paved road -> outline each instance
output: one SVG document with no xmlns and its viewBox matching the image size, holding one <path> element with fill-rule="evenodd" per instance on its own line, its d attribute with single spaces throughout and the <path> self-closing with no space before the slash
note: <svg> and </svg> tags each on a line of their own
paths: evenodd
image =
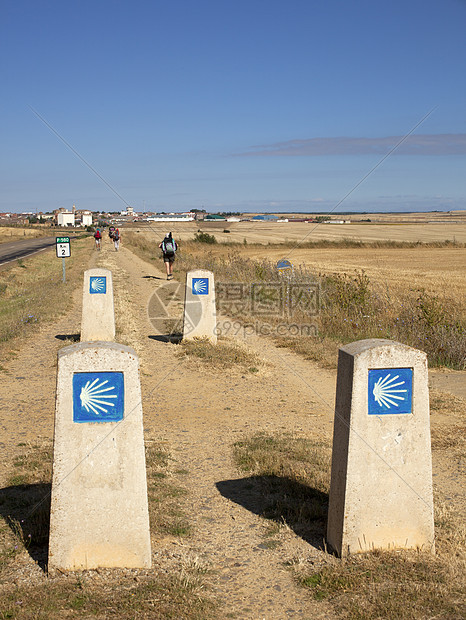
<svg viewBox="0 0 466 620">
<path fill-rule="evenodd" d="M 55 236 L 51 237 L 44 237 L 31 239 L 27 239 L 19 241 L 8 242 L 0 244 L 0 266 L 41 251 L 54 247 L 56 242 Z"/>
</svg>

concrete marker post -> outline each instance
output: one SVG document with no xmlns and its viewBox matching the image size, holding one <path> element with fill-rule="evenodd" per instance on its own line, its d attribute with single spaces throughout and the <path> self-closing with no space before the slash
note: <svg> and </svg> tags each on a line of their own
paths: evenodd
<svg viewBox="0 0 466 620">
<path fill-rule="evenodd" d="M 49 567 L 64 570 L 81 570 L 102 567 L 147 568 L 151 566 L 151 554 L 141 396 L 138 361 L 134 349 L 114 343 L 77 343 L 58 352 L 58 365 L 49 549 Z"/>
<path fill-rule="evenodd" d="M 341 557 L 374 549 L 417 548 L 434 552 L 433 502 L 427 357 L 423 352 L 389 340 L 372 339 L 352 343 L 340 349 L 338 368 L 327 535 L 327 543 Z"/>
<path fill-rule="evenodd" d="M 112 273 L 109 269 L 94 268 L 84 272 L 82 317 L 81 328 L 81 342 L 98 341 L 113 341 L 115 337 L 115 323 L 113 293 Z"/>
<path fill-rule="evenodd" d="M 186 278 L 183 330 L 183 339 L 190 339 L 206 337 L 215 345 L 217 341 L 216 324 L 216 313 L 215 292 L 214 275 L 211 271 L 205 270 L 195 270 L 187 273 Z"/>
</svg>

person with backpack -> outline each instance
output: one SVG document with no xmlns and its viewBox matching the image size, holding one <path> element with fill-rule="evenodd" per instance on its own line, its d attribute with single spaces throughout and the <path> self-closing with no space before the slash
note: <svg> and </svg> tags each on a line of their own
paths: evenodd
<svg viewBox="0 0 466 620">
<path fill-rule="evenodd" d="M 95 240 L 95 244 L 96 250 L 100 250 L 101 248 L 101 240 L 102 236 L 100 231 L 101 230 L 97 229 L 94 235 Z"/>
<path fill-rule="evenodd" d="M 162 250 L 163 258 L 166 268 L 167 276 L 167 280 L 173 279 L 173 264 L 175 260 L 175 254 L 178 248 L 178 247 L 172 236 L 172 232 L 168 232 L 165 236 L 164 240 L 159 244 L 159 248 Z"/>
<path fill-rule="evenodd" d="M 112 236 L 112 238 L 114 242 L 115 250 L 117 251 L 119 250 L 120 238 L 120 233 L 118 228 L 117 228 L 113 231 Z"/>
</svg>

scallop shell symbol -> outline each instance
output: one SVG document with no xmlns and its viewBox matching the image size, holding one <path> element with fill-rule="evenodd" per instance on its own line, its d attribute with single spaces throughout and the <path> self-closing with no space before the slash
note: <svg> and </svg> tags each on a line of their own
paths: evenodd
<svg viewBox="0 0 466 620">
<path fill-rule="evenodd" d="M 399 394 L 408 392 L 408 389 L 394 389 L 405 384 L 405 381 L 401 381 L 397 383 L 393 383 L 399 378 L 399 374 L 390 379 L 391 374 L 388 374 L 384 377 L 380 377 L 374 386 L 373 393 L 375 400 L 380 406 L 384 406 L 390 409 L 392 405 L 398 408 L 399 404 L 399 401 L 404 401 L 406 396 L 400 396 Z"/>
<path fill-rule="evenodd" d="M 99 292 L 100 291 L 104 289 L 105 283 L 103 278 L 97 278 L 97 277 L 92 279 L 91 283 L 91 287 L 93 291 Z"/>
<path fill-rule="evenodd" d="M 207 292 L 208 280 L 206 279 L 198 279 L 194 281 L 193 286 L 194 292 L 198 294 L 204 294 Z"/>
<path fill-rule="evenodd" d="M 99 383 L 99 378 L 97 378 L 93 381 L 87 381 L 86 385 L 81 389 L 80 398 L 82 407 L 87 411 L 92 410 L 96 415 L 100 415 L 101 412 L 106 413 L 109 411 L 104 407 L 114 407 L 115 403 L 108 399 L 117 399 L 117 394 L 109 394 L 107 393 L 115 389 L 115 386 L 103 387 L 108 383 L 108 379 Z"/>
</svg>

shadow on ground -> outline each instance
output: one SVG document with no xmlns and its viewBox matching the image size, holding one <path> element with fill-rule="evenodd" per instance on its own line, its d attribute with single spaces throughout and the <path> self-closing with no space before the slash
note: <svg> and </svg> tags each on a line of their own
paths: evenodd
<svg viewBox="0 0 466 620">
<path fill-rule="evenodd" d="M 45 571 L 47 562 L 48 552 L 50 512 L 51 483 L 38 483 L 25 485 L 15 485 L 0 489 L 0 514 L 11 529 L 17 539 L 19 544 L 23 544 L 34 561 Z"/>
<path fill-rule="evenodd" d="M 80 334 L 59 334 L 55 336 L 55 338 L 64 341 L 69 340 L 73 342 L 80 342 Z"/>
<path fill-rule="evenodd" d="M 328 508 L 328 494 L 286 477 L 272 476 L 253 476 L 245 478 L 221 481 L 215 484 L 221 495 L 242 506 L 253 513 L 281 524 L 285 523 L 299 536 L 316 548 L 323 550 Z"/>
<path fill-rule="evenodd" d="M 182 334 L 161 334 L 157 335 L 149 335 L 148 338 L 159 342 L 169 342 L 173 344 L 178 344 L 181 342 L 182 338 Z"/>
</svg>

